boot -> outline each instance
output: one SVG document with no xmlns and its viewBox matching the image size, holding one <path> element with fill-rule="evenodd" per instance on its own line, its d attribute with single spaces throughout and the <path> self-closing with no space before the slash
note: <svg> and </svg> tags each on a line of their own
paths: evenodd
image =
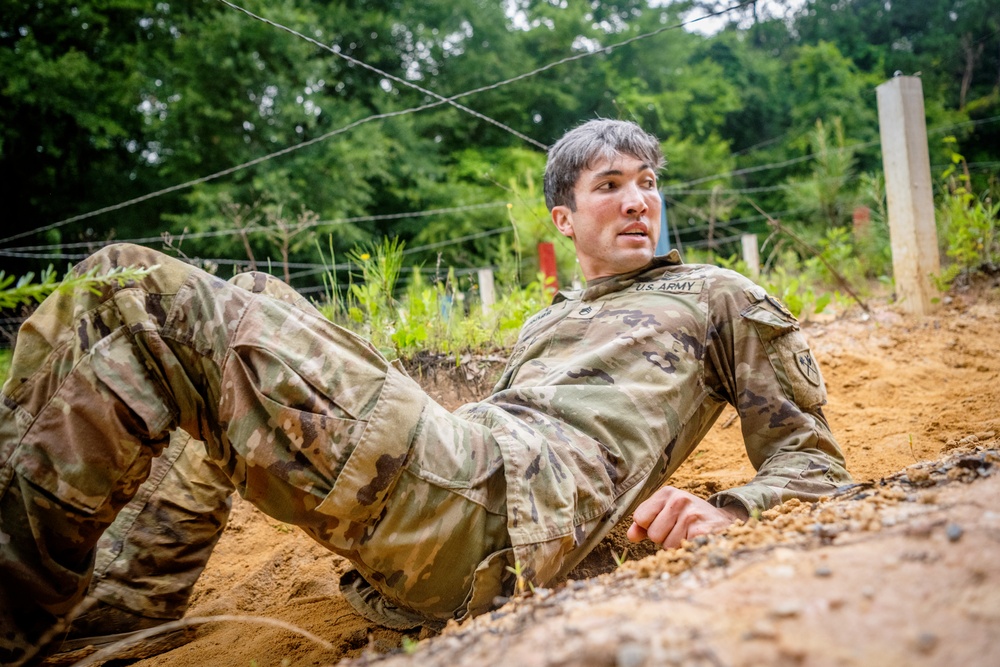
<svg viewBox="0 0 1000 667">
<path fill-rule="evenodd" d="M 73 620 L 64 634 L 54 640 L 46 657 L 39 663 L 39 667 L 60 667 L 72 664 L 107 646 L 135 635 L 142 631 L 173 621 L 168 619 L 145 617 L 98 601 L 95 605 Z M 123 647 L 109 657 L 118 660 L 136 660 L 151 657 L 176 648 L 193 640 L 196 634 L 193 628 L 185 627 L 162 633 Z"/>
</svg>

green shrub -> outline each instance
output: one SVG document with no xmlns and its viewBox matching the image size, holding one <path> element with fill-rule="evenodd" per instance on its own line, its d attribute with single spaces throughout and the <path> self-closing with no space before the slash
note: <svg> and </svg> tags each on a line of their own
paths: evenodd
<svg viewBox="0 0 1000 667">
<path fill-rule="evenodd" d="M 978 196 L 971 191 L 971 180 L 964 157 L 951 148 L 956 140 L 949 136 L 945 141 L 951 149 L 951 165 L 943 172 L 944 192 L 937 209 L 937 219 L 940 238 L 944 245 L 946 255 L 955 262 L 943 271 L 940 280 L 946 286 L 962 273 L 968 276 L 971 272 L 985 265 L 996 265 L 1000 260 L 1000 237 L 998 233 L 998 214 L 1000 210 L 1000 202 L 994 203 L 988 192 Z"/>
</svg>

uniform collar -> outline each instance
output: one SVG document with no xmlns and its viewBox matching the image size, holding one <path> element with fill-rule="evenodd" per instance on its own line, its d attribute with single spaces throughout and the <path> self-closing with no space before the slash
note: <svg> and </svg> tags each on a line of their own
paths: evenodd
<svg viewBox="0 0 1000 667">
<path fill-rule="evenodd" d="M 677 250 L 673 249 L 666 255 L 654 257 L 649 263 L 639 269 L 628 273 L 599 278 L 588 282 L 586 287 L 582 290 L 560 290 L 553 298 L 552 305 L 568 300 L 581 300 L 585 302 L 592 301 L 605 295 L 625 289 L 633 284 L 638 277 L 647 272 L 666 267 L 679 265 L 683 263 Z"/>
</svg>

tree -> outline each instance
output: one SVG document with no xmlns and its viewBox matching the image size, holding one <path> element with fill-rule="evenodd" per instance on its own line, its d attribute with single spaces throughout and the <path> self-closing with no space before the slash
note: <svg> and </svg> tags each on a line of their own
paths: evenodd
<svg viewBox="0 0 1000 667">
<path fill-rule="evenodd" d="M 120 201 L 121 193 L 138 189 L 143 192 L 156 186 L 156 175 L 141 167 L 136 154 L 140 151 L 143 119 L 137 108 L 138 91 L 143 82 L 136 66 L 142 51 L 150 46 L 141 22 L 147 4 L 133 0 L 109 0 L 99 3 L 84 2 L 68 7 L 59 2 L 10 0 L 0 8 L 0 69 L 3 73 L 0 98 L 0 182 L 5 203 L 4 236 L 20 233 L 64 217 Z M 62 235 L 57 231 L 45 237 L 32 239 L 32 243 L 59 241 Z M 130 213 L 135 218 L 148 213 L 148 208 L 139 208 Z M 74 236 L 88 236 L 86 225 L 74 231 Z"/>
</svg>

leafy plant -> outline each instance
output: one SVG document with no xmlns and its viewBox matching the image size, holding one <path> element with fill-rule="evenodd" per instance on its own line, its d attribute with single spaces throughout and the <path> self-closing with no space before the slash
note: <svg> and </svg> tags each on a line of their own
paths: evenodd
<svg viewBox="0 0 1000 667">
<path fill-rule="evenodd" d="M 31 271 L 17 279 L 0 270 L 0 309 L 11 309 L 39 302 L 54 291 L 67 292 L 81 289 L 99 293 L 102 286 L 114 283 L 122 285 L 130 281 L 141 279 L 156 267 L 145 269 L 130 267 L 118 267 L 101 275 L 96 268 L 79 275 L 69 272 L 61 279 L 57 279 L 56 273 L 51 265 L 40 273 L 37 281 Z M 0 382 L 5 381 L 9 373 L 12 354 L 10 350 L 0 350 Z"/>
<path fill-rule="evenodd" d="M 967 276 L 975 269 L 985 265 L 995 265 L 1000 259 L 1000 237 L 998 233 L 998 214 L 1000 210 L 1000 202 L 994 203 L 988 193 L 978 197 L 972 192 L 970 175 L 965 159 L 954 147 L 955 137 L 945 137 L 945 143 L 951 153 L 951 165 L 941 174 L 945 187 L 945 194 L 938 208 L 938 219 L 947 254 L 956 263 L 946 269 L 941 280 L 948 285 L 963 271 Z"/>
<path fill-rule="evenodd" d="M 348 255 L 348 259 L 361 268 L 360 283 L 349 284 L 349 300 L 347 311 L 349 318 L 357 324 L 363 325 L 364 333 L 381 349 L 388 352 L 385 334 L 391 337 L 399 320 L 399 305 L 393 295 L 401 271 L 404 243 L 397 238 L 384 238 L 380 245 L 372 245 L 367 249 L 355 248 Z"/>
<path fill-rule="evenodd" d="M 531 581 L 527 578 L 525 569 L 520 561 L 515 561 L 514 566 L 507 566 L 506 570 L 515 575 L 515 595 L 525 595 L 529 590 L 534 591 L 534 586 Z"/>
<path fill-rule="evenodd" d="M 96 267 L 82 274 L 75 275 L 69 272 L 60 280 L 51 265 L 40 273 L 37 282 L 32 271 L 18 278 L 8 276 L 0 270 L 0 308 L 7 309 L 39 302 L 54 291 L 68 292 L 83 288 L 99 295 L 101 287 L 115 282 L 120 286 L 130 281 L 141 279 L 156 267 L 145 269 L 130 267 L 118 267 L 101 275 Z"/>
<path fill-rule="evenodd" d="M 783 266 L 778 266 L 762 284 L 768 292 L 780 300 L 796 318 L 807 320 L 810 315 L 822 313 L 835 297 L 835 293 L 828 290 L 817 291 L 817 287 L 804 281 L 799 277 L 788 273 Z"/>
<path fill-rule="evenodd" d="M 889 232 L 886 196 L 884 179 L 881 172 L 866 172 L 859 176 L 859 196 L 858 203 L 866 207 L 868 215 L 868 222 L 855 223 L 853 237 L 855 252 L 864 270 L 867 277 L 882 280 L 892 275 L 892 261 L 891 244 Z"/>
<path fill-rule="evenodd" d="M 405 289 L 400 290 L 403 244 L 397 240 L 384 239 L 382 243 L 352 250 L 349 255 L 352 265 L 360 267 L 360 274 L 351 274 L 343 297 L 337 281 L 332 249 L 329 267 L 325 277 L 326 302 L 318 305 L 319 310 L 328 318 L 365 336 L 386 356 L 411 357 L 424 350 L 454 356 L 457 360 L 464 353 L 487 353 L 499 348 L 508 348 L 526 318 L 546 305 L 551 297 L 542 287 L 542 276 L 523 287 L 502 281 L 498 287 L 498 300 L 491 308 L 483 308 L 474 300 L 478 290 L 464 278 L 460 280 L 450 268 L 443 279 L 427 279 L 419 266 L 413 269 Z"/>
<path fill-rule="evenodd" d="M 832 124 L 832 131 L 825 126 L 822 120 L 816 119 L 814 131 L 810 135 L 810 147 L 815 157 L 812 173 L 808 177 L 790 180 L 787 196 L 790 208 L 802 211 L 804 216 L 814 222 L 833 227 L 843 225 L 848 218 L 856 197 L 845 187 L 853 180 L 853 150 L 847 145 L 841 118 L 835 117 Z"/>
<path fill-rule="evenodd" d="M 405 655 L 412 655 L 416 653 L 419 647 L 419 641 L 409 636 L 403 635 L 401 642 L 401 649 Z"/>
</svg>

